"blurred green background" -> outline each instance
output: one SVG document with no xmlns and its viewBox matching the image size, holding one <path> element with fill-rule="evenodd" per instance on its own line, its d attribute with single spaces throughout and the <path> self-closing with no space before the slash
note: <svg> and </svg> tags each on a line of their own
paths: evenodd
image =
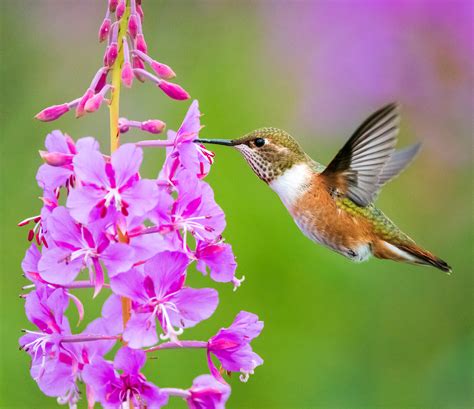
<svg viewBox="0 0 474 409">
<path fill-rule="evenodd" d="M 402 176 L 385 188 L 377 204 L 416 241 L 448 261 L 455 269 L 451 277 L 433 269 L 376 260 L 356 265 L 303 237 L 274 193 L 257 179 L 236 151 L 216 148 L 216 161 L 208 180 L 227 216 L 226 238 L 238 256 L 238 276 L 246 275 L 245 284 L 235 293 L 194 273 L 192 284 L 219 288 L 221 303 L 214 317 L 186 333 L 186 339 L 207 338 L 222 326 L 228 326 L 240 309 L 255 312 L 265 321 L 265 330 L 252 346 L 266 361 L 244 385 L 234 375 L 228 408 L 473 408 L 473 229 L 472 216 L 473 10 L 471 2 L 391 2 L 145 1 L 145 34 L 151 55 L 173 67 L 180 83 L 200 102 L 205 137 L 234 137 L 261 126 L 281 127 L 293 134 L 316 160 L 327 163 L 363 118 L 386 102 L 397 99 L 403 103 L 401 145 L 420 140 L 425 146 L 416 161 Z M 35 173 L 41 162 L 38 153 L 48 132 L 58 128 L 77 138 L 93 134 L 108 150 L 108 109 L 78 120 L 67 114 L 55 123 L 40 123 L 31 119 L 41 108 L 81 96 L 99 65 L 104 48 L 96 43 L 97 29 L 103 17 L 105 1 L 2 1 L 1 6 L 1 308 L 1 353 L 0 408 L 56 408 L 54 399 L 44 397 L 28 374 L 30 356 L 17 350 L 21 327 L 28 327 L 19 293 L 26 282 L 21 276 L 20 264 L 27 246 L 27 230 L 16 227 L 17 222 L 40 211 Z M 121 114 L 133 119 L 161 118 L 172 130 L 178 127 L 190 103 L 170 101 L 150 84 L 137 84 L 123 92 Z M 163 387 L 189 387 L 196 375 L 207 372 L 204 354 L 198 351 L 164 351 L 147 363 L 146 377 Z M 152 178 L 159 170 L 163 152 L 147 151 L 143 174 Z M 102 298 L 93 301 L 89 292 L 83 290 L 87 321 L 95 318 Z M 124 135 L 123 141 L 143 138 L 136 131 Z M 173 399 L 169 407 L 185 408 L 185 403 Z"/>
</svg>

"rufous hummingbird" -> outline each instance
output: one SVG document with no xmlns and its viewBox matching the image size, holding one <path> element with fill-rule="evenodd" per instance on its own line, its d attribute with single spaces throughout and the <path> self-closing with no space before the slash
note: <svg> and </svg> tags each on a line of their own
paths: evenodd
<svg viewBox="0 0 474 409">
<path fill-rule="evenodd" d="M 416 144 L 401 150 L 395 150 L 399 125 L 399 112 L 397 104 L 389 104 L 374 113 L 361 124 L 334 158 L 326 167 L 312 160 L 287 132 L 274 128 L 261 128 L 235 140 L 209 139 L 196 139 L 195 143 L 206 143 L 230 146 L 240 151 L 254 172 L 276 192 L 302 232 L 313 241 L 322 244 L 356 262 L 365 261 L 372 255 L 378 258 L 432 266 L 450 273 L 452 268 L 444 261 L 419 246 L 380 211 L 373 203 L 382 186 L 398 175 L 412 160 L 419 150 L 421 144 Z"/>
</svg>

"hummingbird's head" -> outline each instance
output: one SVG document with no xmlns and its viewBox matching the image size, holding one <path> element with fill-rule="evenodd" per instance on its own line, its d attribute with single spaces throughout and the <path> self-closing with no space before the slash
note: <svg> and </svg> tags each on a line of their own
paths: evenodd
<svg viewBox="0 0 474 409">
<path fill-rule="evenodd" d="M 303 162 L 307 160 L 306 154 L 297 142 L 285 131 L 275 128 L 261 128 L 247 134 L 240 138 L 231 140 L 207 139 L 201 139 L 194 141 L 200 143 L 211 143 L 232 146 L 239 150 L 258 177 L 268 183 L 269 183 L 295 164 Z"/>
</svg>

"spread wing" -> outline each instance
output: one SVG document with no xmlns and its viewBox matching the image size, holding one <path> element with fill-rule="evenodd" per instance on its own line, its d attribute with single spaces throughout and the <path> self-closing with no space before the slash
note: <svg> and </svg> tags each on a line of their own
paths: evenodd
<svg viewBox="0 0 474 409">
<path fill-rule="evenodd" d="M 336 191 L 340 194 L 347 197 L 360 206 L 366 206 L 373 202 L 381 186 L 396 176 L 413 158 L 418 151 L 419 144 L 394 153 L 399 126 L 399 119 L 398 106 L 394 104 L 389 104 L 371 115 L 354 133 L 335 157 L 321 174 L 332 191 Z"/>
</svg>

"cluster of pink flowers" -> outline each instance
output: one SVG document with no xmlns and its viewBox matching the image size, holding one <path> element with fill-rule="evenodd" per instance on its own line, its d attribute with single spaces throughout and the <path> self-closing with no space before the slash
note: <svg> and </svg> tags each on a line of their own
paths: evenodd
<svg viewBox="0 0 474 409">
<path fill-rule="evenodd" d="M 31 244 L 21 265 L 26 277 L 32 283 L 24 287 L 32 291 L 25 295 L 27 318 L 37 329 L 24 331 L 19 344 L 32 357 L 31 374 L 44 394 L 57 398 L 59 403 L 75 407 L 80 397 L 80 384 L 84 382 L 89 408 L 98 402 L 107 408 L 159 408 L 166 404 L 170 395 L 183 398 L 192 409 L 223 409 L 231 390 L 221 372 L 240 372 L 242 382 L 264 361 L 250 347 L 250 341 L 260 334 L 264 324 L 253 314 L 241 310 L 231 325 L 205 341 L 180 339 L 183 331 L 210 317 L 218 306 L 218 292 L 212 288 L 192 288 L 187 285 L 188 268 L 194 262 L 197 270 L 216 282 L 229 283 L 236 288 L 242 283 L 235 275 L 236 263 L 231 246 L 224 242 L 225 215 L 214 199 L 212 188 L 202 179 L 209 173 L 214 154 L 195 142 L 201 127 L 198 103 L 194 100 L 178 132 L 169 131 L 167 140 L 149 140 L 121 146 L 110 156 L 101 153 L 98 141 L 91 137 L 75 140 L 59 131 L 54 131 L 46 137 L 46 150 L 40 153 L 45 162 L 38 170 L 37 181 L 42 191 L 43 206 L 39 215 L 27 219 L 19 225 L 35 225 L 27 234 Z M 117 58 L 117 30 L 123 16 L 128 13 L 128 38 L 133 46 L 129 52 L 128 40 L 123 40 L 122 82 L 131 85 L 128 67 L 137 79 L 151 79 L 172 98 L 181 99 L 180 88 L 162 79 L 172 77 L 172 69 L 148 57 L 141 27 L 143 12 L 139 1 L 109 0 L 108 12 L 100 29 L 99 40 L 109 39 L 104 63 L 84 96 L 75 102 L 44 109 L 37 118 L 52 121 L 75 105 L 78 114 L 95 111 L 91 107 L 101 103 L 111 86 L 106 84 L 107 74 Z M 210 374 L 198 376 L 189 389 L 160 388 L 147 380 L 141 371 L 150 352 L 171 348 L 201 348 L 206 349 Z M 65 314 L 71 301 L 78 311 L 80 322 L 84 317 L 84 307 L 76 293 L 90 288 L 94 298 L 101 291 L 111 292 L 103 306 L 101 316 L 89 323 L 83 333 L 73 334 Z M 166 158 L 157 179 L 144 179 L 140 174 L 144 146 L 166 146 Z M 121 119 L 119 129 L 123 132 L 132 127 L 155 133 L 158 129 L 153 121 L 138 122 Z M 122 297 L 131 300 L 131 318 L 124 323 L 122 315 Z M 107 359 L 116 343 L 123 344 L 111 361 Z M 158 76 L 154 76 L 143 69 L 143 62 L 147 62 Z M 117 21 L 111 24 L 110 13 L 115 13 Z"/>
</svg>

